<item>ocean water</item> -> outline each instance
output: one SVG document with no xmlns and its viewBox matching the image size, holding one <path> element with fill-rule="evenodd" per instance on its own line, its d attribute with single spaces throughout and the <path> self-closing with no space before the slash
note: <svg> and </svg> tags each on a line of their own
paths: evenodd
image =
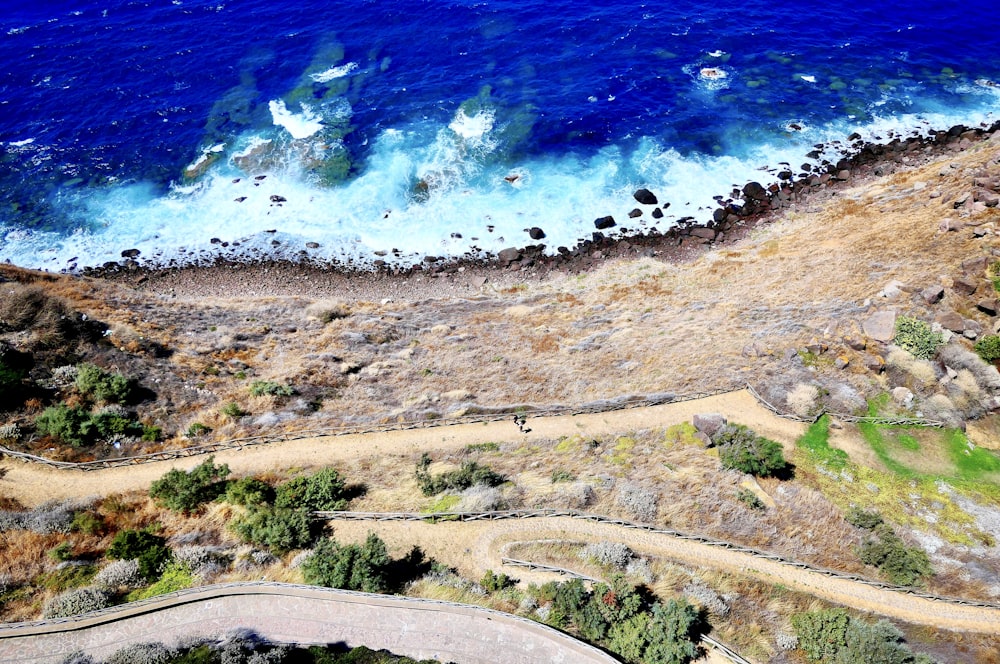
<svg viewBox="0 0 1000 664">
<path fill-rule="evenodd" d="M 398 1 L 344 0 L 129 0 L 32 2 L 5 0 L 0 22 L 0 260 L 51 270 L 71 270 L 120 259 L 122 250 L 136 248 L 150 264 L 268 256 L 369 265 L 377 259 L 409 264 L 427 256 L 466 256 L 531 243 L 526 229 L 541 227 L 549 252 L 591 236 L 597 216 L 613 215 L 627 232 L 669 227 L 678 217 L 710 218 L 715 199 L 750 180 L 770 181 L 782 161 L 798 168 L 815 144 L 842 141 L 855 130 L 869 140 L 1000 120 L 1000 19 L 991 2 L 773 3 L 760 0 L 726 3 L 691 0 L 644 4 L 611 0 L 599 7 L 565 0 Z M 663 219 L 628 220 L 634 189 L 646 186 L 671 205 Z"/>
</svg>

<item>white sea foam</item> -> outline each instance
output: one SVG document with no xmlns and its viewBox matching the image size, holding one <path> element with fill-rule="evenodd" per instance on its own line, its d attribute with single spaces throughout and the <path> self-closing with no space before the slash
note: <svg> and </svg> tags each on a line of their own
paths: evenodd
<svg viewBox="0 0 1000 664">
<path fill-rule="evenodd" d="M 297 114 L 290 111 L 283 100 L 270 100 L 269 109 L 272 115 L 273 123 L 277 126 L 283 127 L 294 139 L 304 139 L 322 130 L 323 124 L 320 117 L 312 108 L 305 104 L 300 104 L 301 113 Z"/>
<path fill-rule="evenodd" d="M 426 255 L 460 255 L 528 244 L 527 227 L 543 227 L 549 252 L 591 237 L 595 218 L 612 214 L 620 226 L 634 230 L 666 229 L 685 215 L 706 222 L 717 204 L 714 198 L 755 179 L 765 185 L 776 178 L 778 162 L 801 164 L 814 143 L 841 141 L 855 129 L 871 141 L 947 127 L 960 121 L 971 125 L 991 120 L 989 115 L 955 117 L 947 113 L 878 118 L 863 128 L 847 123 L 805 127 L 802 132 L 782 133 L 785 123 L 775 124 L 771 144 L 749 143 L 746 137 L 727 140 L 728 156 L 690 156 L 647 137 L 629 152 L 613 145 L 590 155 L 541 156 L 510 163 L 497 158 L 495 117 L 457 113 L 447 125 L 426 122 L 387 129 L 373 139 L 360 175 L 334 188 L 315 187 L 298 169 L 291 149 L 286 166 L 269 169 L 264 180 L 249 178 L 235 168 L 233 158 L 269 141 L 271 137 L 250 135 L 234 138 L 198 183 L 174 187 L 167 195 L 143 184 L 123 184 L 103 189 L 66 189 L 60 194 L 64 209 L 83 209 L 76 232 L 67 235 L 0 227 L 0 259 L 31 267 L 64 269 L 75 256 L 80 267 L 119 259 L 122 248 L 140 248 L 142 258 L 161 263 L 174 258 L 187 262 L 205 261 L 219 253 L 235 258 L 300 257 L 300 250 L 317 259 L 351 260 L 362 266 L 377 258 L 403 264 L 417 263 Z M 630 194 L 639 186 L 649 187 L 663 203 L 671 203 L 662 220 L 631 220 L 627 212 L 636 205 Z M 225 249 L 209 241 L 214 237 L 231 244 Z M 834 147 L 823 156 L 835 159 Z"/>
<path fill-rule="evenodd" d="M 357 62 L 351 62 L 343 65 L 332 67 L 322 72 L 310 75 L 310 78 L 317 83 L 326 83 L 336 79 L 346 76 L 358 68 Z"/>
<path fill-rule="evenodd" d="M 810 83 L 816 83 L 816 77 L 812 75 L 799 75 L 799 78 L 804 81 Z"/>
<path fill-rule="evenodd" d="M 35 138 L 30 138 L 21 140 L 8 142 L 8 145 L 12 147 L 21 147 L 29 145 L 35 142 Z"/>
<path fill-rule="evenodd" d="M 464 139 L 474 141 L 482 140 L 493 128 L 495 120 L 495 114 L 490 110 L 482 110 L 472 116 L 468 116 L 463 109 L 459 109 L 453 119 L 448 126 L 453 132 Z"/>
</svg>

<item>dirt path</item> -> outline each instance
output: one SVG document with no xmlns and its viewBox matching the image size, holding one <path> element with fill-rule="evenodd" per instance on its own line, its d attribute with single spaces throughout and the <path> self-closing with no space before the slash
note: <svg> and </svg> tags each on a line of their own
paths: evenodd
<svg viewBox="0 0 1000 664">
<path fill-rule="evenodd" d="M 530 433 L 522 434 L 511 420 L 410 430 L 311 438 L 215 453 L 216 463 L 227 463 L 236 476 L 296 467 L 320 466 L 358 457 L 394 455 L 406 456 L 425 451 L 456 450 L 470 444 L 523 438 L 526 443 L 575 434 L 597 436 L 653 427 L 663 427 L 690 420 L 695 413 L 720 412 L 733 421 L 747 425 L 761 434 L 792 446 L 805 429 L 801 424 L 780 418 L 760 406 L 746 390 L 696 400 L 595 414 L 529 418 Z M 102 495 L 144 489 L 172 468 L 189 469 L 204 461 L 204 455 L 182 459 L 88 472 L 53 469 L 16 460 L 5 460 L 2 468 L 7 472 L 0 477 L 0 494 L 16 499 L 26 506 L 35 506 L 49 500 Z"/>
<path fill-rule="evenodd" d="M 668 558 L 688 565 L 744 574 L 772 584 L 780 584 L 839 604 L 916 624 L 988 634 L 1000 634 L 1000 609 L 958 605 L 883 589 L 755 557 L 748 554 L 646 531 L 564 517 L 498 521 L 425 523 L 417 522 L 332 522 L 335 536 L 346 541 L 361 540 L 370 532 L 375 532 L 392 547 L 404 551 L 417 544 L 429 555 L 456 566 L 466 578 L 480 578 L 487 569 L 501 570 L 505 544 L 551 539 L 585 542 L 621 541 L 638 553 Z M 541 582 L 551 580 L 553 576 L 518 568 L 507 572 L 522 580 Z"/>
<path fill-rule="evenodd" d="M 784 565 L 747 554 L 653 533 L 568 518 L 537 518 L 532 520 L 427 524 L 416 522 L 339 522 L 334 526 L 338 537 L 360 539 L 373 530 L 399 550 L 417 544 L 428 554 L 455 565 L 474 579 L 488 569 L 500 569 L 503 546 L 514 540 L 569 539 L 580 541 L 621 541 L 637 552 L 674 559 L 687 564 L 746 574 L 771 583 L 779 583 L 830 601 L 915 623 L 959 630 L 1000 635 L 1000 609 L 967 606 L 926 599 Z M 652 427 L 663 427 L 689 420 L 695 413 L 718 412 L 790 447 L 805 429 L 804 425 L 774 416 L 744 390 L 691 401 L 596 414 L 529 418 L 530 434 L 520 434 L 512 421 L 457 425 L 417 430 L 312 438 L 215 454 L 217 463 L 228 463 L 236 475 L 284 468 L 318 466 L 361 456 L 380 455 L 411 455 L 424 451 L 460 449 L 468 444 L 524 437 L 527 442 L 577 433 L 596 436 Z M 202 461 L 203 456 L 92 472 L 56 470 L 17 461 L 6 461 L 0 483 L 3 493 L 31 506 L 50 500 L 144 489 L 171 468 L 189 469 Z M 529 578 L 527 571 L 518 570 L 518 577 Z"/>
</svg>

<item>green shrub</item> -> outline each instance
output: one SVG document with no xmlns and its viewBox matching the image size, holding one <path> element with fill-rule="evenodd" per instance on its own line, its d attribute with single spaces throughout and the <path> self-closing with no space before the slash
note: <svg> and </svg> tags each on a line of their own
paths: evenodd
<svg viewBox="0 0 1000 664">
<path fill-rule="evenodd" d="M 281 508 L 299 508 L 311 511 L 336 511 L 345 509 L 348 501 L 345 495 L 346 488 L 343 481 L 336 470 L 332 468 L 325 468 L 310 476 L 300 476 L 287 481 L 277 487 L 274 502 L 275 506 Z"/>
<path fill-rule="evenodd" d="M 86 535 L 97 535 L 103 533 L 105 526 L 103 519 L 98 515 L 90 511 L 81 511 L 74 514 L 71 526 L 72 532 L 79 532 Z"/>
<path fill-rule="evenodd" d="M 190 438 L 195 438 L 211 432 L 211 428 L 199 422 L 193 422 L 188 428 L 185 435 Z"/>
<path fill-rule="evenodd" d="M 65 566 L 61 566 L 49 572 L 44 573 L 34 580 L 34 584 L 55 592 L 62 592 L 70 589 L 83 587 L 89 585 L 98 572 L 97 566 L 89 564 L 70 564 Z"/>
<path fill-rule="evenodd" d="M 572 473 L 568 471 L 560 469 L 552 471 L 551 478 L 551 483 L 571 482 L 575 480 L 576 476 Z"/>
<path fill-rule="evenodd" d="M 35 426 L 38 433 L 49 436 L 72 447 L 79 448 L 89 445 L 100 439 L 124 436 L 140 436 L 143 432 L 143 427 L 138 421 L 114 412 L 101 412 L 93 414 L 82 408 L 70 408 L 62 403 L 45 409 L 35 420 Z"/>
<path fill-rule="evenodd" d="M 266 547 L 280 556 L 291 550 L 307 548 L 312 542 L 318 529 L 317 525 L 312 522 L 308 511 L 304 509 L 280 509 L 267 507 L 253 508 L 247 515 L 234 521 L 230 527 L 243 541 Z"/>
<path fill-rule="evenodd" d="M 202 504 L 216 499 L 226 491 L 225 479 L 230 473 L 229 465 L 223 464 L 217 467 L 214 463 L 214 456 L 211 457 L 188 472 L 176 469 L 172 469 L 150 485 L 149 494 L 157 503 L 175 512 L 191 513 L 199 508 Z"/>
<path fill-rule="evenodd" d="M 156 579 L 163 566 L 171 559 L 172 555 L 165 539 L 146 530 L 122 530 L 117 533 L 105 555 L 111 559 L 134 560 L 138 561 L 140 573 L 148 579 Z"/>
<path fill-rule="evenodd" d="M 742 425 L 730 424 L 721 428 L 712 439 L 718 447 L 720 460 L 723 467 L 762 477 L 776 474 L 788 467 L 783 455 L 782 446 L 776 442 L 758 435 L 752 430 Z"/>
<path fill-rule="evenodd" d="M 975 343 L 974 350 L 985 362 L 992 364 L 1000 359 L 1000 336 L 996 335 L 986 335 L 981 338 Z"/>
<path fill-rule="evenodd" d="M 73 556 L 72 546 L 68 541 L 63 541 L 47 551 L 48 557 L 57 562 L 69 561 Z"/>
<path fill-rule="evenodd" d="M 252 396 L 260 396 L 269 395 L 283 397 L 291 396 L 295 394 L 295 390 L 289 386 L 270 381 L 253 381 L 249 387 L 249 391 Z"/>
<path fill-rule="evenodd" d="M 236 402 L 229 402 L 222 407 L 221 412 L 228 417 L 237 418 L 247 415 L 247 412 L 242 409 Z"/>
<path fill-rule="evenodd" d="M 325 538 L 318 543 L 313 552 L 302 565 L 304 579 L 306 583 L 328 587 L 368 592 L 384 592 L 388 587 L 391 560 L 389 556 L 384 542 L 376 535 L 371 533 L 362 545 L 355 544 L 341 545 L 331 538 Z"/>
<path fill-rule="evenodd" d="M 156 442 L 162 438 L 162 428 L 158 426 L 148 425 L 144 425 L 141 436 L 141 440 L 145 442 Z"/>
<path fill-rule="evenodd" d="M 752 490 L 744 488 L 739 488 L 736 495 L 738 500 L 746 505 L 750 509 L 758 511 L 764 510 L 766 506 L 764 503 Z"/>
<path fill-rule="evenodd" d="M 837 608 L 795 614 L 790 618 L 798 639 L 798 646 L 804 651 L 809 661 L 830 664 L 856 664 L 862 662 L 866 664 L 933 664 L 934 660 L 923 654 L 915 653 L 902 641 L 902 633 L 889 622 L 882 620 L 872 624 L 849 616 L 845 610 Z"/>
<path fill-rule="evenodd" d="M 916 357 L 922 359 L 932 359 L 943 340 L 941 333 L 933 332 L 930 325 L 923 320 L 902 316 L 896 319 L 894 343 L 909 352 Z"/>
<path fill-rule="evenodd" d="M 883 516 L 876 510 L 866 510 L 855 506 L 848 511 L 844 518 L 850 524 L 866 530 L 873 530 L 883 523 Z"/>
<path fill-rule="evenodd" d="M 495 472 L 487 466 L 482 466 L 473 461 L 464 461 L 459 469 L 432 476 L 427 470 L 431 462 L 430 456 L 424 453 L 417 465 L 416 476 L 419 487 L 425 496 L 431 496 L 446 490 L 452 490 L 461 491 L 474 485 L 481 484 L 492 487 L 501 485 L 508 479 L 504 476 Z"/>
<path fill-rule="evenodd" d="M 226 489 L 225 496 L 226 501 L 237 505 L 252 506 L 264 505 L 272 503 L 275 497 L 275 490 L 267 483 L 255 477 L 245 477 L 229 483 Z"/>
<path fill-rule="evenodd" d="M 488 592 L 497 592 L 516 585 L 518 579 L 513 579 L 503 573 L 496 574 L 491 570 L 488 569 L 480 581 L 480 585 Z"/>
<path fill-rule="evenodd" d="M 82 363 L 77 366 L 78 370 L 75 383 L 80 393 L 97 401 L 107 403 L 126 403 L 134 393 L 135 383 L 118 372 L 110 373 L 90 363 Z"/>
<path fill-rule="evenodd" d="M 145 589 L 134 591 L 127 596 L 128 601 L 137 601 L 188 588 L 194 585 L 195 579 L 190 569 L 185 565 L 176 561 L 172 561 L 166 565 L 157 581 Z"/>
<path fill-rule="evenodd" d="M 850 617 L 845 609 L 835 608 L 794 614 L 791 619 L 792 625 L 798 639 L 799 648 L 805 651 L 806 657 L 811 661 L 817 662 L 826 661 L 832 661 L 839 651 L 846 646 L 847 638 L 847 631 L 851 621 Z"/>
<path fill-rule="evenodd" d="M 918 547 L 908 547 L 888 525 L 882 524 L 875 529 L 876 538 L 870 538 L 864 542 L 858 550 L 859 557 L 866 564 L 877 567 L 893 583 L 905 586 L 917 585 L 924 577 L 932 574 L 929 558 L 924 550 Z"/>
<path fill-rule="evenodd" d="M 4 404 L 0 409 L 5 409 L 4 406 L 15 407 L 14 401 L 22 390 L 22 382 L 28 375 L 29 370 L 34 362 L 31 354 L 18 351 L 4 342 L 0 342 L 0 403 Z"/>
<path fill-rule="evenodd" d="M 56 440 L 76 448 L 83 447 L 93 442 L 93 436 L 97 433 L 90 423 L 90 416 L 88 412 L 80 408 L 71 408 L 63 404 L 59 404 L 45 409 L 35 420 L 35 426 L 38 433 L 44 436 L 50 436 Z"/>
</svg>

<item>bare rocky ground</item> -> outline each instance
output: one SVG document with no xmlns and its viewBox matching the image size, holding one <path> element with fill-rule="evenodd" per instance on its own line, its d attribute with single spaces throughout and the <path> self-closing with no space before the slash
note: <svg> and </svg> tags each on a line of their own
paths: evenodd
<svg viewBox="0 0 1000 664">
<path fill-rule="evenodd" d="M 864 409 L 866 399 L 897 388 L 898 410 L 965 424 L 975 443 L 992 447 L 997 437 L 991 416 L 1000 384 L 988 371 L 967 369 L 973 339 L 993 331 L 997 310 L 989 270 L 1000 242 L 995 192 L 1000 175 L 1000 134 L 983 141 L 957 140 L 944 149 L 900 151 L 861 178 L 837 185 L 818 184 L 812 197 L 787 203 L 766 222 L 733 227 L 725 242 L 707 246 L 684 237 L 650 246 L 637 242 L 591 248 L 572 262 L 521 261 L 505 266 L 468 265 L 396 275 L 346 275 L 312 267 L 282 264 L 122 272 L 104 279 L 43 274 L 0 267 L 8 300 L 35 287 L 101 326 L 97 334 L 75 333 L 70 342 L 45 342 L 37 329 L 3 333 L 4 342 L 45 358 L 31 372 L 41 388 L 5 417 L 24 432 L 3 444 L 63 458 L 111 456 L 193 444 L 185 433 L 194 421 L 210 426 L 212 438 L 340 425 L 413 419 L 444 419 L 460 413 L 555 404 L 578 405 L 627 395 L 692 394 L 752 384 L 782 410 L 810 416 L 822 407 L 845 414 Z M 43 407 L 68 391 L 51 376 L 54 367 L 83 359 L 133 376 L 155 394 L 135 407 L 141 418 L 164 428 L 165 440 L 154 443 L 133 441 L 81 451 L 63 450 L 30 435 L 30 421 Z M 781 497 L 786 488 L 765 483 L 762 493 L 777 496 L 788 511 L 771 513 L 763 531 L 744 519 L 735 501 L 708 523 L 689 520 L 709 503 L 703 487 L 736 483 L 683 455 L 683 480 L 669 483 L 674 524 L 802 556 L 850 553 L 852 542 L 833 506 L 812 491 Z M 907 537 L 921 540 L 956 573 L 942 589 L 993 600 L 998 564 L 994 545 L 958 551 L 915 529 Z M 935 322 L 956 337 L 948 361 L 921 364 L 891 353 L 891 320 L 901 314 Z M 384 467 L 379 459 L 361 458 L 350 468 L 374 487 L 369 506 L 388 509 L 413 498 L 407 487 L 382 486 L 384 478 L 409 475 L 409 457 Z M 810 554 L 799 535 L 825 511 L 835 524 Z M 833 443 L 877 469 L 880 462 L 857 436 L 836 435 Z M 251 396 L 248 387 L 257 379 L 294 387 L 293 396 Z M 983 531 L 995 534 L 997 506 L 966 505 Z M 629 480 L 657 482 L 655 466 L 630 466 Z M 221 408 L 233 402 L 247 415 L 224 415 Z"/>
</svg>

